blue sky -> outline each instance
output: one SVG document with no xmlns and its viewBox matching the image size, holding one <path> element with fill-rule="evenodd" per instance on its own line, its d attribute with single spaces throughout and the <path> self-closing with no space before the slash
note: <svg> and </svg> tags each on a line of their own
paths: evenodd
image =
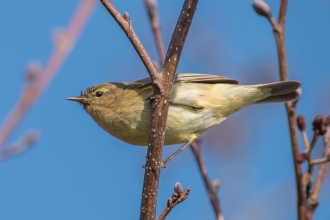
<svg viewBox="0 0 330 220">
<path fill-rule="evenodd" d="M 69 57 L 45 92 L 27 114 L 6 144 L 13 143 L 31 128 L 40 131 L 40 138 L 33 148 L 18 156 L 0 163 L 0 218 L 9 220 L 34 219 L 138 219 L 144 171 L 141 166 L 145 161 L 146 148 L 131 146 L 107 134 L 85 113 L 79 105 L 65 100 L 69 96 L 76 95 L 89 86 L 106 82 L 130 82 L 149 75 L 122 31 L 101 4 L 97 3 L 94 13 Z M 221 183 L 219 194 L 224 215 L 228 219 L 296 219 L 296 196 L 292 158 L 284 106 L 280 104 L 251 106 L 231 116 L 222 124 L 211 129 L 201 140 L 201 144 L 210 179 L 219 178 Z M 275 42 L 271 27 L 266 19 L 255 14 L 251 6 L 252 1 L 235 1 L 200 1 L 183 52 L 178 72 L 211 73 L 237 79 L 244 84 L 278 81 L 277 55 Z M 0 91 L 1 95 L 0 122 L 4 121 L 21 93 L 27 64 L 31 61 L 39 60 L 42 66 L 47 62 L 53 48 L 52 32 L 66 26 L 80 1 L 0 1 Z M 330 50 L 330 3 L 324 0 L 309 2 L 299 2 L 289 1 L 286 28 L 286 42 L 289 78 L 301 82 L 303 94 L 298 104 L 298 113 L 304 114 L 310 123 L 316 114 L 328 115 L 330 111 L 329 92 L 330 68 L 329 64 Z M 189 199 L 175 208 L 166 219 L 213 219 L 213 213 L 203 184 L 191 151 L 187 149 L 162 170 L 158 206 L 158 214 L 165 207 L 167 199 L 172 193 L 174 183 L 178 182 L 191 189 Z M 129 12 L 135 31 L 153 59 L 158 60 L 157 52 L 144 6 L 142 1 L 117 1 L 112 1 L 120 12 Z M 183 1 L 159 1 L 160 18 L 165 49 L 168 44 Z M 323 219 L 330 214 L 328 206 L 330 202 L 330 174 L 328 171 L 320 194 L 320 203 L 314 219 Z M 277 17 L 280 1 L 268 1 L 273 13 Z M 316 158 L 321 155 L 322 144 L 320 140 L 314 153 Z M 176 147 L 167 147 L 163 155 L 169 155 Z M 308 135 L 312 134 L 309 122 Z"/>
</svg>

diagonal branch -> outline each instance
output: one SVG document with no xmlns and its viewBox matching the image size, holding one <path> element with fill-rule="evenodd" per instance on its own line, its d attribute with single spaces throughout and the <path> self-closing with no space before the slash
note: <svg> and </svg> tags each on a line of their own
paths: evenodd
<svg viewBox="0 0 330 220">
<path fill-rule="evenodd" d="M 187 188 L 183 191 L 182 192 L 182 187 L 180 183 L 176 183 L 174 187 L 174 192 L 171 197 L 171 198 L 168 199 L 167 205 L 157 220 L 164 220 L 169 213 L 175 206 L 184 201 L 187 199 L 189 194 L 190 190 L 191 189 Z"/>
<path fill-rule="evenodd" d="M 322 183 L 328 167 L 329 162 L 326 162 L 321 164 L 318 172 L 314 186 L 314 187 L 310 196 L 307 201 L 307 215 L 306 215 L 308 220 L 312 220 L 316 208 L 317 208 L 319 201 L 319 196 Z M 324 155 L 328 158 L 330 154 L 330 129 L 328 126 L 326 134 L 325 133 L 323 137 L 324 145 Z"/>
<path fill-rule="evenodd" d="M 39 97 L 45 89 L 59 69 L 72 49 L 79 35 L 87 21 L 93 10 L 95 4 L 95 0 L 84 0 L 80 5 L 77 10 L 72 19 L 66 31 L 58 36 L 55 46 L 54 50 L 48 62 L 45 67 L 28 86 L 26 90 L 23 92 L 22 96 L 3 124 L 0 129 L 0 148 L 3 147 L 4 143 L 28 110 L 34 103 Z"/>
<path fill-rule="evenodd" d="M 156 215 L 156 209 L 160 171 L 160 164 L 162 157 L 162 151 L 164 142 L 166 123 L 171 93 L 172 86 L 175 76 L 176 71 L 185 40 L 197 6 L 198 0 L 185 0 L 184 4 L 171 40 L 171 42 L 164 62 L 163 71 L 159 74 L 157 74 L 158 70 L 154 65 L 142 45 L 133 31 L 132 24 L 126 12 L 123 18 L 112 4 L 107 0 L 101 0 L 102 3 L 126 34 L 139 55 L 142 61 L 148 70 L 152 81 L 153 95 L 151 98 L 152 110 L 148 149 L 147 153 L 143 188 L 140 215 L 140 219 L 155 219 Z"/>
<path fill-rule="evenodd" d="M 18 141 L 19 142 L 3 149 L 0 149 L 0 161 L 2 161 L 11 157 L 19 154 L 25 151 L 29 148 L 33 146 L 33 144 L 37 141 L 38 137 L 38 133 L 34 131 L 29 131 L 25 136 Z"/>
<path fill-rule="evenodd" d="M 198 0 L 185 0 L 175 29 L 169 46 L 162 71 L 157 80 L 153 82 L 153 96 L 151 102 L 153 111 L 151 118 L 151 122 L 149 140 L 149 146 L 147 154 L 143 188 L 141 206 L 140 219 L 155 219 L 156 211 L 155 203 L 157 205 L 157 195 L 159 183 L 160 169 L 159 163 L 161 162 L 165 133 L 166 123 L 171 94 L 172 85 L 174 80 L 176 71 L 185 40 L 197 6 Z"/>
<path fill-rule="evenodd" d="M 150 21 L 151 25 L 153 31 L 160 60 L 160 64 L 162 65 L 164 61 L 165 57 L 165 53 L 163 45 L 161 36 L 159 20 L 158 18 L 157 1 L 155 0 L 144 0 L 146 6 Z"/>
<path fill-rule="evenodd" d="M 216 219 L 219 220 L 223 220 L 224 218 L 221 212 L 220 206 L 220 202 L 212 185 L 209 181 L 207 174 L 206 166 L 205 166 L 200 149 L 196 142 L 194 142 L 191 144 L 191 148 L 198 164 L 201 174 L 203 178 L 204 183 L 208 193 L 209 197 L 211 203 L 216 216 Z"/>
<path fill-rule="evenodd" d="M 158 76 L 158 70 L 157 68 L 146 51 L 133 29 L 132 23 L 129 17 L 128 13 L 125 12 L 123 17 L 109 0 L 101 0 L 101 2 L 113 18 L 126 34 L 128 39 L 129 39 L 140 58 L 143 63 L 148 71 L 152 81 L 156 80 Z"/>
</svg>

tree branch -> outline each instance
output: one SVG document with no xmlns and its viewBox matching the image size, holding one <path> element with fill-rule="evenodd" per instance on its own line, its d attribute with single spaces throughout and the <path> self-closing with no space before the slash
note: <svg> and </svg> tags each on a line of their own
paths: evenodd
<svg viewBox="0 0 330 220">
<path fill-rule="evenodd" d="M 160 169 L 160 164 L 162 157 L 162 153 L 164 141 L 167 116 L 170 101 L 172 85 L 174 80 L 176 71 L 185 40 L 197 6 L 198 0 L 185 0 L 184 4 L 171 40 L 165 60 L 162 72 L 157 80 L 153 82 L 153 96 L 151 100 L 153 112 L 151 118 L 151 122 L 149 140 L 149 144 L 146 161 L 142 198 L 141 206 L 140 219 L 146 220 L 147 219 L 154 219 L 156 214 L 157 195 L 159 183 Z"/>
<path fill-rule="evenodd" d="M 33 146 L 33 144 L 37 141 L 38 137 L 38 136 L 37 132 L 31 131 L 29 131 L 25 136 L 18 141 L 18 143 L 12 145 L 12 146 L 4 148 L 5 149 L 0 149 L 0 161 L 2 161 L 16 155 L 21 153 L 25 151 L 29 148 Z"/>
<path fill-rule="evenodd" d="M 55 47 L 53 52 L 48 62 L 43 70 L 36 77 L 33 82 L 29 83 L 26 89 L 22 92 L 22 96 L 13 109 L 1 127 L 0 132 L 0 148 L 3 147 L 5 142 L 20 121 L 28 110 L 40 96 L 63 63 L 65 59 L 68 55 L 72 49 L 80 33 L 87 21 L 93 9 L 95 4 L 95 0 L 84 0 L 80 5 L 77 10 L 72 19 L 66 31 L 60 34 L 58 34 L 55 43 Z"/>
<path fill-rule="evenodd" d="M 168 199 L 167 205 L 157 220 L 164 220 L 169 213 L 175 206 L 184 201 L 187 199 L 189 194 L 190 190 L 191 189 L 187 188 L 183 191 L 182 192 L 182 187 L 180 183 L 176 183 L 174 187 L 174 192 L 171 197 L 171 198 Z"/>
<path fill-rule="evenodd" d="M 317 207 L 319 203 L 319 196 L 322 183 L 323 180 L 327 170 L 329 162 L 326 162 L 321 164 L 317 176 L 312 192 L 307 201 L 307 211 L 306 215 L 308 220 L 312 220 L 315 210 Z M 326 134 L 323 135 L 324 147 L 324 156 L 328 159 L 329 159 L 330 151 L 330 130 L 328 126 Z"/>
<path fill-rule="evenodd" d="M 162 157 L 162 151 L 164 142 L 166 123 L 171 93 L 172 86 L 183 46 L 198 2 L 198 0 L 185 0 L 184 4 L 171 40 L 170 46 L 165 61 L 163 70 L 159 75 L 157 69 L 133 31 L 132 24 L 126 12 L 123 18 L 109 0 L 101 0 L 102 3 L 114 19 L 126 34 L 128 38 L 137 52 L 148 71 L 152 81 L 153 95 L 151 98 L 152 109 L 151 122 L 146 161 L 141 205 L 140 218 L 144 220 L 155 219 L 160 171 L 160 164 Z"/>
<path fill-rule="evenodd" d="M 253 6 L 255 10 L 258 14 L 267 18 L 270 22 L 272 26 L 276 41 L 278 54 L 279 69 L 279 73 L 281 81 L 288 81 L 287 66 L 286 52 L 285 45 L 284 34 L 285 22 L 287 6 L 288 0 L 281 0 L 281 3 L 279 17 L 279 21 L 277 24 L 271 13 L 271 11 L 267 3 L 259 0 L 254 0 Z M 297 194 L 297 205 L 298 219 L 301 220 L 305 219 L 306 208 L 305 207 L 305 198 L 303 188 L 304 188 L 302 180 L 302 169 L 298 162 L 297 162 L 295 158 L 299 153 L 298 139 L 297 135 L 296 126 L 296 111 L 295 104 L 289 103 L 285 103 L 288 118 L 289 126 L 291 141 L 292 153 L 293 157 L 296 180 Z"/>
<path fill-rule="evenodd" d="M 139 39 L 135 33 L 133 29 L 132 23 L 127 12 L 125 12 L 123 17 L 109 0 L 101 0 L 101 2 L 113 18 L 122 29 L 125 33 L 127 37 L 130 41 L 146 68 L 153 82 L 154 81 L 158 78 L 158 70 L 157 68 L 148 54 Z"/>
<path fill-rule="evenodd" d="M 202 157 L 201 151 L 200 151 L 199 147 L 196 142 L 194 142 L 191 144 L 191 148 L 198 164 L 203 180 L 209 196 L 210 201 L 212 205 L 217 220 L 223 220 L 224 218 L 221 212 L 220 206 L 220 202 L 218 198 L 215 190 L 211 183 L 209 182 L 207 174 L 207 170 L 203 160 Z"/>
<path fill-rule="evenodd" d="M 159 20 L 158 18 L 157 1 L 155 0 L 144 0 L 146 6 L 150 21 L 151 25 L 154 35 L 159 56 L 161 66 L 163 64 L 165 57 L 165 53 L 163 45 L 161 36 Z"/>
</svg>

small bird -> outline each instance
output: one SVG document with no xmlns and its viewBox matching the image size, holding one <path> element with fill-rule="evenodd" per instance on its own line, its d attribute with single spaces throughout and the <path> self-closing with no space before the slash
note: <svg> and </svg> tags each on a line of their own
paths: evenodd
<svg viewBox="0 0 330 220">
<path fill-rule="evenodd" d="M 165 145 L 184 143 L 190 143 L 198 138 L 211 127 L 224 121 L 226 117 L 244 107 L 254 104 L 284 102 L 294 101 L 299 98 L 299 94 L 296 90 L 300 87 L 300 83 L 296 81 L 287 81 L 255 85 L 238 85 L 238 81 L 221 76 L 205 74 L 195 74 L 188 73 L 184 74 L 177 74 L 173 86 L 171 97 L 166 128 L 165 139 Z M 74 97 L 69 97 L 66 99 L 81 103 L 86 111 L 96 122 L 101 127 L 110 134 L 119 139 L 130 144 L 144 146 L 148 146 L 148 139 L 152 107 L 148 98 L 152 96 L 151 78 L 146 78 L 130 83 L 106 83 L 95 86 L 91 86 L 78 96 Z"/>
</svg>

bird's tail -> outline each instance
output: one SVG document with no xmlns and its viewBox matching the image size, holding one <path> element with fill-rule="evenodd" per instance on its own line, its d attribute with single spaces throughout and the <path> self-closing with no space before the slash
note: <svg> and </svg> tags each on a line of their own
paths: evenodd
<svg viewBox="0 0 330 220">
<path fill-rule="evenodd" d="M 299 88 L 301 84 L 299 82 L 295 81 L 283 81 L 281 82 L 271 83 L 267 84 L 257 85 L 257 88 L 264 89 L 271 89 L 271 96 L 268 97 L 257 102 L 258 104 L 267 103 L 286 102 L 293 101 L 298 99 L 301 93 L 298 89 Z"/>
</svg>

